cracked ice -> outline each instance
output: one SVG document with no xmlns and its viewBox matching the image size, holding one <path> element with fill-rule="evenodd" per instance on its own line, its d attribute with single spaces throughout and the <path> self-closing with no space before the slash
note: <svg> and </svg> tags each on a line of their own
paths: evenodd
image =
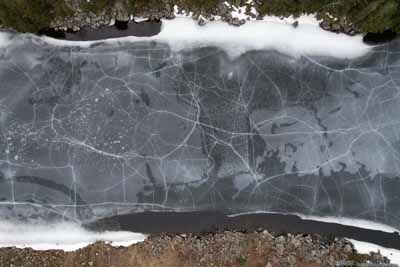
<svg viewBox="0 0 400 267">
<path fill-rule="evenodd" d="M 47 221 L 62 219 L 84 222 L 112 215 L 147 210 L 178 210 L 218 209 L 230 213 L 258 211 L 290 212 L 321 216 L 340 216 L 377 221 L 400 228 L 400 214 L 398 193 L 400 189 L 400 44 L 397 40 L 356 59 L 336 59 L 328 57 L 306 55 L 293 57 L 270 50 L 249 51 L 234 60 L 221 49 L 213 46 L 175 52 L 166 43 L 150 41 L 130 43 L 94 44 L 90 47 L 53 46 L 26 35 L 25 40 L 8 46 L 0 55 L 0 211 L 2 218 Z"/>
</svg>

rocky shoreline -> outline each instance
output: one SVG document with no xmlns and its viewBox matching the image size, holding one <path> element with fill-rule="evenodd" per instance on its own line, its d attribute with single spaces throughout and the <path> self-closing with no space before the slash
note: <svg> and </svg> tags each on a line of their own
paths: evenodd
<svg viewBox="0 0 400 267">
<path fill-rule="evenodd" d="M 72 252 L 66 252 L 59 250 L 37 251 L 30 249 L 4 248 L 0 249 L 0 267 L 34 267 L 57 266 L 61 267 L 84 266 L 116 266 L 162 266 L 166 267 L 173 266 L 236 266 L 240 267 L 249 266 L 272 267 L 294 266 L 298 267 L 337 266 L 361 266 L 366 263 L 382 266 L 396 266 L 378 252 L 372 252 L 368 254 L 358 254 L 351 243 L 344 239 L 314 235 L 288 234 L 275 236 L 268 231 L 260 228 L 253 232 L 224 231 L 199 235 L 187 234 L 168 235 L 164 234 L 150 237 L 143 242 L 127 247 L 116 247 L 100 242 Z"/>
<path fill-rule="evenodd" d="M 295 28 L 300 23 L 295 19 L 302 15 L 312 14 L 320 23 L 321 28 L 333 32 L 353 35 L 359 33 L 381 33 L 388 30 L 395 32 L 400 31 L 400 4 L 393 0 L 384 1 L 378 0 L 372 0 L 368 2 L 355 2 L 344 0 L 333 1 L 329 0 L 324 1 L 260 0 L 207 0 L 203 1 L 185 0 L 58 0 L 51 1 L 45 0 L 23 0 L 16 2 L 5 0 L 0 0 L 0 27 L 11 30 L 36 33 L 45 30 L 52 30 L 64 32 L 78 32 L 82 29 L 97 29 L 107 26 L 113 25 L 117 22 L 123 23 L 144 21 L 142 20 L 158 21 L 162 19 L 171 19 L 183 15 L 197 20 L 199 25 L 205 25 L 208 21 L 221 20 L 233 26 L 241 26 L 249 20 L 261 20 L 268 16 L 272 16 L 276 19 L 285 19 L 289 17 Z"/>
<path fill-rule="evenodd" d="M 232 26 L 239 26 L 243 25 L 250 20 L 263 20 L 261 13 L 261 2 L 257 1 L 248 1 L 237 7 L 225 1 L 220 1 L 212 10 L 205 10 L 191 9 L 172 5 L 167 1 L 162 2 L 157 8 L 152 9 L 146 8 L 136 10 L 135 15 L 129 14 L 129 11 L 118 1 L 108 10 L 104 10 L 99 13 L 85 11 L 81 9 L 79 1 L 75 0 L 65 0 L 74 11 L 74 16 L 54 19 L 49 27 L 57 31 L 70 31 L 77 32 L 84 28 L 97 29 L 106 26 L 111 26 L 118 22 L 127 23 L 131 21 L 138 22 L 145 20 L 153 21 L 154 20 L 158 21 L 162 19 L 173 19 L 178 15 L 184 15 L 192 18 L 197 21 L 200 26 L 204 25 L 208 22 L 218 19 Z M 344 33 L 353 35 L 362 32 L 353 25 L 342 19 L 339 20 L 332 17 L 325 17 L 317 16 L 321 21 L 320 25 L 324 30 Z M 298 23 L 294 18 L 293 26 L 297 27 Z M 285 19 L 282 15 L 281 19 Z"/>
</svg>

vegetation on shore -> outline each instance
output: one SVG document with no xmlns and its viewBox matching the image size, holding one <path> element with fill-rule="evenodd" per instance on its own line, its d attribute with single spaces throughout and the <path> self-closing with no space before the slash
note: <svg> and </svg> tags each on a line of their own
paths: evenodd
<svg viewBox="0 0 400 267">
<path fill-rule="evenodd" d="M 106 11 L 112 7 L 115 3 L 117 1 L 113 0 L 93 0 L 89 1 L 81 1 L 80 6 L 81 9 L 86 12 L 91 12 L 97 14 L 98 14 L 105 10 Z"/>
<path fill-rule="evenodd" d="M 74 11 L 66 4 L 64 0 L 0 0 L 0 23 L 6 27 L 9 27 L 21 32 L 36 32 L 43 28 L 48 27 L 54 18 L 59 17 L 72 16 Z"/>
<path fill-rule="evenodd" d="M 400 1 L 396 0 L 264 0 L 260 7 L 260 12 L 263 14 L 274 15 L 286 17 L 291 15 L 298 16 L 305 13 L 315 13 L 317 16 L 325 21 L 331 22 L 340 21 L 340 24 L 345 24 L 353 26 L 363 32 L 369 32 L 378 33 L 390 29 L 394 31 L 400 32 Z"/>
<path fill-rule="evenodd" d="M 43 28 L 49 27 L 51 22 L 56 18 L 70 17 L 79 12 L 90 12 L 95 14 L 99 14 L 104 11 L 110 11 L 117 3 L 125 7 L 130 14 L 140 14 L 144 10 L 164 10 L 169 9 L 176 4 L 186 10 L 190 10 L 199 13 L 213 13 L 215 14 L 219 3 L 224 2 L 223 0 L 89 0 L 0 0 L 0 24 L 22 32 L 36 32 Z M 400 33 L 400 1 L 396 0 L 261 0 L 259 5 L 255 6 L 258 11 L 261 15 L 273 15 L 286 17 L 292 15 L 297 16 L 304 13 L 316 13 L 318 17 L 331 24 L 340 23 L 340 25 L 347 25 L 363 32 L 383 32 L 387 28 Z M 248 1 L 240 0 L 228 0 L 234 5 L 248 5 Z M 78 8 L 74 8 L 71 3 L 80 3 Z"/>
</svg>

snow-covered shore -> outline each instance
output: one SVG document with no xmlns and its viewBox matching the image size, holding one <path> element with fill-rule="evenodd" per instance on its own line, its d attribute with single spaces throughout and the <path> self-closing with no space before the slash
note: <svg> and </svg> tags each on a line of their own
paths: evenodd
<svg viewBox="0 0 400 267">
<path fill-rule="evenodd" d="M 378 252 L 383 256 L 387 257 L 393 265 L 393 267 L 396 265 L 400 265 L 400 250 L 392 249 L 387 248 L 370 243 L 359 241 L 352 239 L 348 239 L 354 246 L 358 253 L 364 254 L 368 254 L 371 252 Z"/>
<path fill-rule="evenodd" d="M 136 37 L 130 36 L 119 38 L 96 41 L 72 41 L 60 40 L 48 37 L 38 37 L 30 35 L 22 35 L 14 36 L 4 32 L 0 32 L 0 47 L 4 47 L 20 41 L 25 41 L 24 37 L 37 39 L 50 44 L 60 46 L 77 46 L 88 47 L 94 43 L 103 42 L 111 44 L 130 42 L 155 41 L 167 43 L 173 51 L 178 52 L 183 50 L 207 46 L 217 46 L 225 50 L 232 59 L 248 51 L 255 50 L 274 50 L 294 57 L 307 56 L 327 56 L 337 58 L 356 58 L 366 54 L 373 48 L 363 43 L 361 35 L 352 36 L 325 31 L 318 26 L 318 22 L 315 18 L 308 16 L 301 17 L 296 20 L 300 23 L 294 27 L 289 19 L 283 20 L 271 17 L 265 20 L 257 20 L 249 21 L 240 27 L 233 27 L 219 20 L 213 21 L 201 26 L 194 20 L 184 15 L 171 20 L 162 20 L 162 28 L 159 34 L 149 37 Z"/>
<path fill-rule="evenodd" d="M 146 236 L 142 234 L 124 231 L 117 231 L 95 232 L 89 231 L 74 223 L 63 223 L 46 225 L 22 224 L 15 224 L 8 222 L 0 222 L 0 247 L 32 248 L 36 250 L 41 250 L 58 249 L 66 251 L 73 251 L 98 241 L 102 241 L 110 244 L 114 246 L 128 246 L 145 240 Z"/>
</svg>

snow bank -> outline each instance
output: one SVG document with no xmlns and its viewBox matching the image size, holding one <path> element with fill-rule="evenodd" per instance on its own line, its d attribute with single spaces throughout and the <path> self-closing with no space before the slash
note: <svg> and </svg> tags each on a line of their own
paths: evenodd
<svg viewBox="0 0 400 267">
<path fill-rule="evenodd" d="M 171 20 L 162 20 L 162 27 L 161 31 L 158 35 L 150 37 L 127 37 L 104 40 L 109 43 L 119 42 L 158 41 L 168 43 L 173 51 L 177 52 L 186 49 L 208 46 L 217 46 L 223 48 L 232 59 L 250 50 L 256 50 L 269 49 L 276 50 L 282 53 L 297 57 L 304 55 L 329 56 L 339 58 L 354 58 L 362 56 L 370 51 L 371 47 L 364 44 L 361 35 L 355 36 L 351 36 L 329 32 L 321 29 L 312 17 L 306 16 L 296 19 L 300 24 L 294 28 L 290 22 L 291 18 L 283 20 L 271 17 L 269 19 L 258 21 L 249 21 L 240 27 L 230 26 L 226 22 L 218 21 L 209 22 L 203 26 L 199 26 L 197 22 L 191 18 L 182 16 Z M 74 42 L 58 40 L 47 37 L 42 37 L 42 39 L 51 44 L 64 46 L 69 45 L 89 46 L 95 42 Z"/>
<path fill-rule="evenodd" d="M 391 262 L 391 264 L 395 264 L 400 265 L 400 251 L 395 249 L 391 249 L 383 247 L 373 244 L 365 242 L 355 240 L 351 239 L 346 239 L 349 240 L 352 244 L 353 242 L 354 248 L 359 252 L 357 253 L 365 254 L 369 254 L 369 252 L 375 252 L 380 251 L 381 255 L 386 256 Z"/>
<path fill-rule="evenodd" d="M 128 246 L 135 243 L 143 241 L 146 237 L 145 235 L 137 233 L 120 231 L 116 232 L 107 231 L 105 232 L 92 232 L 84 229 L 78 225 L 71 223 L 64 223 L 53 225 L 38 225 L 16 224 L 12 224 L 8 222 L 0 222 L 0 247 L 7 247 L 14 246 L 20 248 L 30 247 L 37 250 L 60 249 L 66 251 L 73 251 L 84 247 L 97 241 L 104 241 L 114 246 Z"/>
<path fill-rule="evenodd" d="M 400 231 L 395 228 L 388 225 L 376 222 L 360 219 L 341 217 L 336 217 L 324 216 L 326 217 L 304 215 L 299 213 L 286 213 L 272 212 L 258 211 L 256 212 L 249 212 L 233 214 L 227 217 L 236 217 L 244 215 L 255 214 L 275 214 L 290 215 L 294 215 L 299 217 L 304 220 L 311 220 L 323 222 L 341 224 L 341 225 L 357 227 L 365 229 L 381 231 L 391 233 Z"/>
<path fill-rule="evenodd" d="M 1 32 L 0 30 L 0 48 L 2 48 L 8 46 L 10 43 L 10 34 L 5 32 Z"/>
<path fill-rule="evenodd" d="M 400 231 L 399 230 L 393 227 L 380 223 L 366 220 L 360 219 L 341 217 L 329 217 L 331 216 L 324 217 L 314 216 L 310 216 L 299 214 L 294 214 L 305 220 L 311 220 L 318 221 L 322 222 L 335 223 L 348 226 L 352 226 L 371 230 L 376 230 L 391 233 L 396 232 Z"/>
<path fill-rule="evenodd" d="M 362 36 L 351 37 L 343 34 L 337 34 L 325 31 L 316 26 L 308 24 L 301 24 L 296 28 L 291 25 L 277 22 L 259 21 L 251 21 L 239 27 L 230 26 L 226 23 L 220 21 L 210 22 L 203 26 L 198 26 L 195 20 L 184 18 L 178 18 L 168 21 L 163 21 L 163 25 L 161 33 L 156 38 L 169 43 L 174 50 L 181 50 L 187 47 L 196 46 L 215 45 L 224 48 L 233 58 L 249 50 L 274 49 L 280 52 L 294 56 L 307 55 L 324 55 L 342 58 L 351 58 L 361 56 L 369 50 L 367 46 L 362 43 Z"/>
</svg>

